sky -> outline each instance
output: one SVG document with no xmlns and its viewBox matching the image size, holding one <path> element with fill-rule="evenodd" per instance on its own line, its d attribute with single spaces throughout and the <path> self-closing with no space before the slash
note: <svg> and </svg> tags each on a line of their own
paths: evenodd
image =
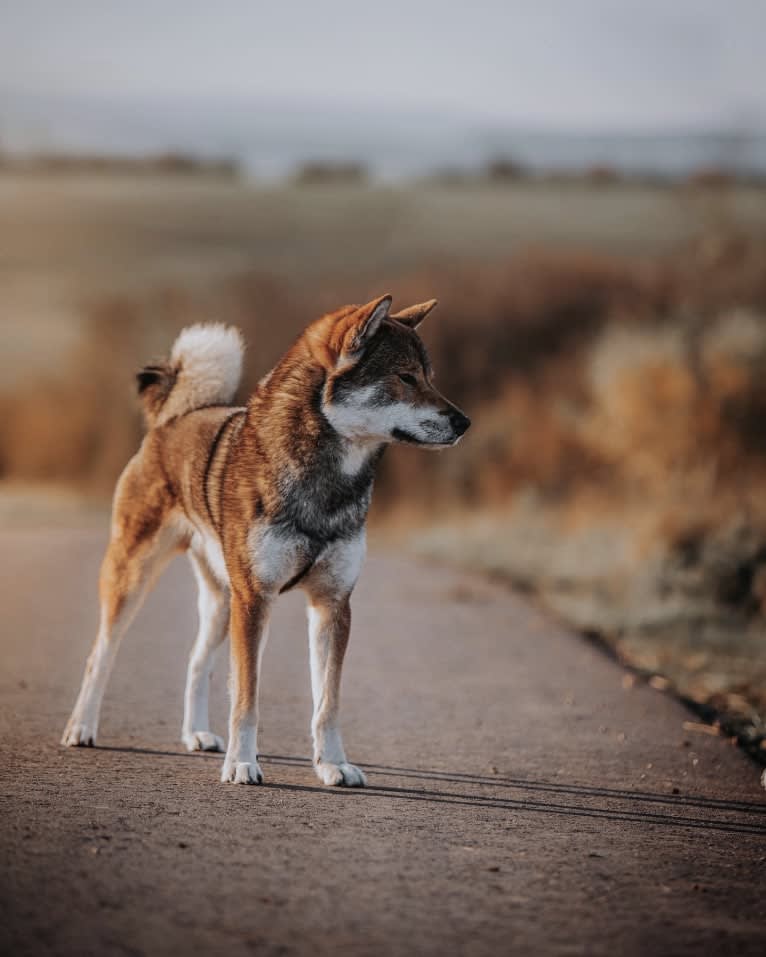
<svg viewBox="0 0 766 957">
<path fill-rule="evenodd" d="M 752 126 L 766 127 L 766 0 L 539 0 L 527 3 L 504 0 L 387 0 L 382 4 L 333 0 L 262 2 L 255 0 L 0 0 L 0 99 L 11 94 L 95 96 L 109 100 L 256 100 L 329 106 L 357 105 L 415 114 L 424 110 L 506 124 L 568 130 L 642 130 Z"/>
</svg>

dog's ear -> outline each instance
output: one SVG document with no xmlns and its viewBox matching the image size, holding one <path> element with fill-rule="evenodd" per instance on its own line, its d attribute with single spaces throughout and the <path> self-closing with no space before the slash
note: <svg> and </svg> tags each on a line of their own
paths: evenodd
<svg viewBox="0 0 766 957">
<path fill-rule="evenodd" d="M 323 317 L 307 329 L 307 341 L 313 357 L 328 371 L 332 372 L 353 364 L 358 360 L 388 314 L 392 299 L 390 295 L 384 295 L 362 306 L 347 306 Z"/>
<path fill-rule="evenodd" d="M 357 308 L 339 320 L 334 329 L 331 339 L 331 347 L 339 361 L 353 361 L 360 357 L 364 349 L 377 332 L 383 320 L 388 314 L 392 300 L 391 295 L 384 295 Z"/>
<path fill-rule="evenodd" d="M 422 303 L 415 304 L 389 316 L 390 318 L 399 322 L 407 326 L 412 329 L 416 329 L 437 304 L 438 300 L 432 299 Z"/>
</svg>

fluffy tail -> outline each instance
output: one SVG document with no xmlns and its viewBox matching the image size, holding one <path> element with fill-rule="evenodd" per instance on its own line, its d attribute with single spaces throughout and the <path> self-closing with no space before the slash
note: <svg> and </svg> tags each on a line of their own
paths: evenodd
<svg viewBox="0 0 766 957">
<path fill-rule="evenodd" d="M 182 331 L 175 342 L 169 359 L 145 366 L 137 375 L 138 390 L 148 428 L 161 425 L 176 417 L 206 406 L 230 404 L 238 387 L 241 375 L 244 344 L 238 329 L 218 323 L 192 325 Z"/>
</svg>

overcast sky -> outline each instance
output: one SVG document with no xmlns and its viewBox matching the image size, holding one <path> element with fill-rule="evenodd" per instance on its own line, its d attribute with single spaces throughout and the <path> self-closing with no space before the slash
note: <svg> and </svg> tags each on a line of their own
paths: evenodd
<svg viewBox="0 0 766 957">
<path fill-rule="evenodd" d="M 388 0 L 382 3 L 340 0 L 261 2 L 247 0 L 0 0 L 0 91 L 99 94 L 107 98 L 231 96 L 347 104 L 362 103 L 401 110 L 432 109 L 511 123 L 580 129 L 624 129 L 766 123 L 766 0 L 536 0 L 526 3 L 509 0 Z"/>
</svg>

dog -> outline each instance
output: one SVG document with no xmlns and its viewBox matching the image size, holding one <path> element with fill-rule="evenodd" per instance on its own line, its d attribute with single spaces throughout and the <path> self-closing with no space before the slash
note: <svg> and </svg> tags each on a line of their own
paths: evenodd
<svg viewBox="0 0 766 957">
<path fill-rule="evenodd" d="M 239 331 L 219 324 L 199 324 L 182 330 L 168 359 L 145 367 L 136 376 L 148 434 L 118 480 L 114 497 L 110 540 L 100 573 L 100 624 L 78 697 L 61 742 L 67 746 L 94 746 L 102 699 L 120 641 L 150 587 L 173 555 L 184 550 L 189 556 L 199 591 L 199 629 L 188 664 L 182 738 L 187 750 L 224 751 L 223 741 L 209 729 L 208 693 L 215 652 L 230 633 L 230 719 L 222 782 L 261 784 L 257 739 L 259 675 L 271 604 L 279 594 L 300 586 L 308 601 L 314 768 L 322 784 L 364 787 L 365 774 L 347 760 L 338 723 L 341 671 L 350 631 L 350 598 L 365 555 L 365 527 L 376 468 L 388 443 L 406 443 L 433 449 L 455 445 L 471 424 L 467 416 L 435 389 L 430 361 L 416 329 L 436 304 L 436 299 L 390 314 L 391 296 L 382 296 L 364 305 L 346 306 L 311 323 L 270 373 L 262 379 L 245 407 L 231 405 L 240 380 L 244 346 Z"/>
</svg>

